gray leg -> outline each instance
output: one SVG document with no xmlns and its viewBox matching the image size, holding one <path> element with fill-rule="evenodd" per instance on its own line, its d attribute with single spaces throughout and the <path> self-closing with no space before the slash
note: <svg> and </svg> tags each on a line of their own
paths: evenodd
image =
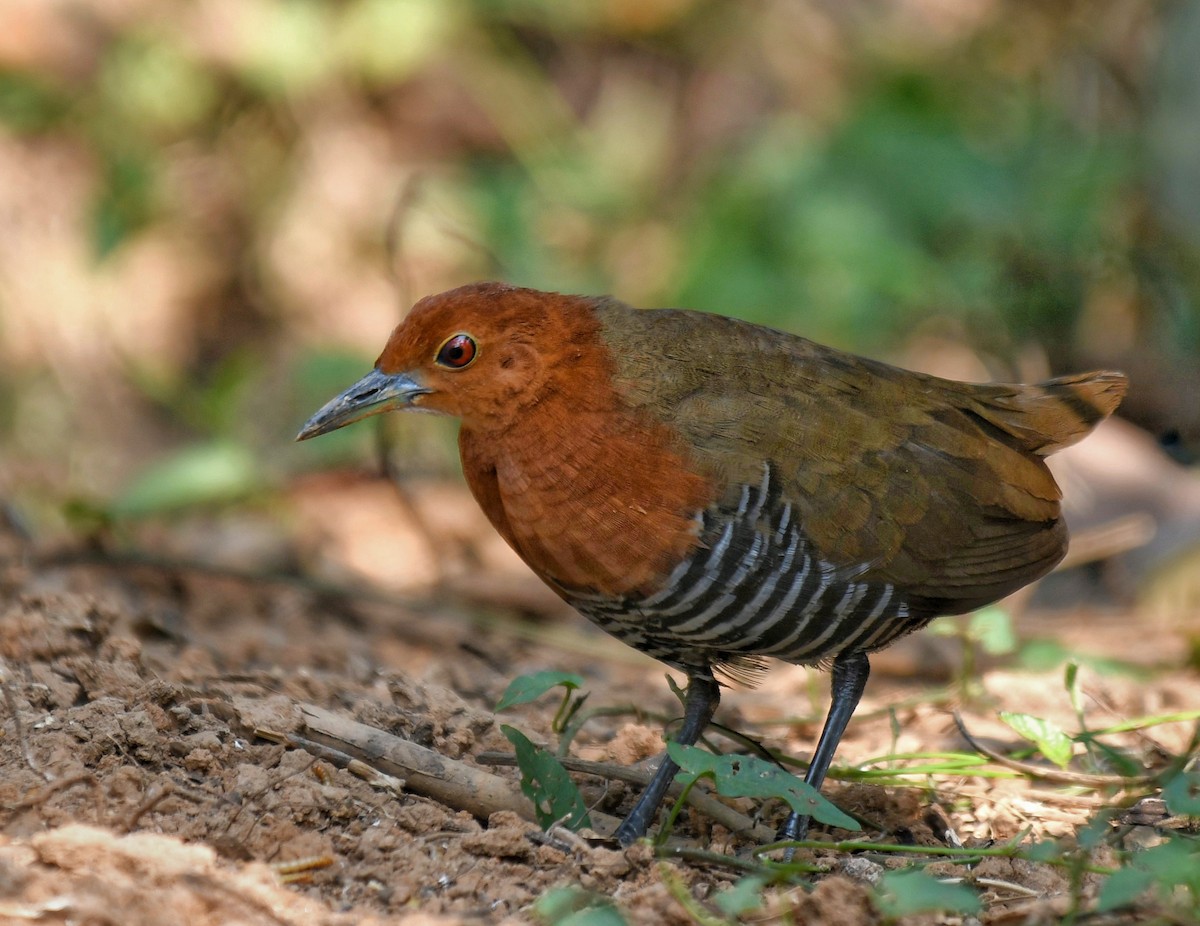
<svg viewBox="0 0 1200 926">
<path fill-rule="evenodd" d="M 865 652 L 841 654 L 835 659 L 832 670 L 830 710 L 804 780 L 816 789 L 820 789 L 839 743 L 864 691 L 869 675 L 869 662 Z M 807 834 L 810 817 L 792 812 L 778 833 L 779 840 L 803 840 Z"/>
<path fill-rule="evenodd" d="M 684 721 L 674 741 L 684 745 L 693 745 L 704 731 L 716 710 L 720 699 L 719 688 L 710 670 L 690 674 L 686 692 Z M 644 836 L 668 789 L 679 767 L 665 754 L 659 768 L 631 811 L 615 832 L 620 845 L 628 846 Z"/>
</svg>

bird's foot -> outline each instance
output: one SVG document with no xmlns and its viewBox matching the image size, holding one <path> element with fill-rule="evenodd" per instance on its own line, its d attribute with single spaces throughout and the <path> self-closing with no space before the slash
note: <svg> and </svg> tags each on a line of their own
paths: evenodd
<svg viewBox="0 0 1200 926">
<path fill-rule="evenodd" d="M 792 842 L 804 840 L 807 836 L 810 819 L 807 815 L 801 815 L 793 811 L 777 832 L 777 840 L 781 842 Z M 784 850 L 783 861 L 791 862 L 795 853 L 795 847 L 789 847 Z"/>
<path fill-rule="evenodd" d="M 631 822 L 631 818 L 626 818 L 618 827 L 614 833 L 614 836 L 620 846 L 625 847 L 631 846 L 644 836 L 646 832 L 647 826 L 644 822 L 639 826 L 636 822 Z"/>
</svg>

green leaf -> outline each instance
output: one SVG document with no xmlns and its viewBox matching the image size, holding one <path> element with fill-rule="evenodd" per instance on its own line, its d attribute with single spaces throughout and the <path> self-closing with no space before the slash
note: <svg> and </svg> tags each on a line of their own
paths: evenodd
<svg viewBox="0 0 1200 926">
<path fill-rule="evenodd" d="M 757 757 L 745 756 L 716 755 L 705 750 L 672 742 L 667 747 L 669 755 L 681 768 L 675 779 L 685 785 L 703 776 L 712 777 L 718 792 L 729 797 L 777 798 L 785 801 L 795 812 L 809 816 L 823 824 L 853 831 L 860 830 L 858 823 L 839 809 L 803 780 Z"/>
<path fill-rule="evenodd" d="M 1029 714 L 1001 711 L 1000 718 L 1021 736 L 1037 745 L 1044 757 L 1061 768 L 1066 768 L 1073 756 L 1073 741 L 1061 728 L 1049 721 Z"/>
<path fill-rule="evenodd" d="M 557 823 L 573 831 L 592 826 L 586 805 L 577 787 L 559 761 L 550 753 L 534 744 L 519 731 L 509 725 L 502 725 L 500 729 L 514 747 L 522 777 L 521 790 L 533 803 L 537 821 L 544 830 Z"/>
<path fill-rule="evenodd" d="M 1097 898 L 1096 911 L 1102 913 L 1129 905 L 1148 889 L 1154 880 L 1152 873 L 1140 867 L 1129 866 L 1118 870 L 1108 877 L 1102 886 Z"/>
<path fill-rule="evenodd" d="M 1028 861 L 1035 862 L 1042 862 L 1046 863 L 1054 861 L 1062 857 L 1064 848 L 1058 843 L 1050 839 L 1033 843 L 1023 850 L 1023 854 Z"/>
<path fill-rule="evenodd" d="M 189 447 L 142 472 L 128 489 L 112 504 L 110 511 L 114 516 L 135 518 L 148 516 L 195 505 L 227 502 L 244 496 L 261 487 L 262 483 L 261 471 L 252 453 L 242 445 L 220 442 Z"/>
<path fill-rule="evenodd" d="M 1072 708 L 1078 717 L 1082 718 L 1083 710 L 1082 693 L 1078 675 L 1079 663 L 1072 659 L 1066 665 L 1064 676 L 1064 685 L 1069 695 Z"/>
<path fill-rule="evenodd" d="M 750 875 L 739 880 L 734 886 L 716 894 L 712 899 L 716 906 L 728 916 L 734 917 L 760 908 L 764 901 L 762 894 L 766 879 L 757 875 Z"/>
<path fill-rule="evenodd" d="M 1168 782 L 1163 790 L 1163 798 L 1170 813 L 1174 815 L 1195 816 L 1200 816 L 1200 772 L 1178 774 Z"/>
<path fill-rule="evenodd" d="M 916 867 L 886 872 L 881 878 L 875 900 L 880 912 L 886 917 L 896 918 L 920 912 L 945 911 L 966 914 L 978 913 L 982 908 L 979 898 L 972 890 L 963 884 L 943 882 Z"/>
<path fill-rule="evenodd" d="M 1010 614 L 1001 607 L 993 605 L 974 612 L 969 619 L 967 634 L 969 638 L 978 641 L 984 650 L 991 655 L 1001 655 L 1014 652 L 1017 643 Z"/>
<path fill-rule="evenodd" d="M 533 904 L 534 912 L 549 926 L 626 926 L 626 920 L 608 898 L 572 887 L 562 887 L 549 890 Z"/>
<path fill-rule="evenodd" d="M 518 676 L 510 683 L 496 707 L 497 712 L 513 706 L 533 701 L 554 687 L 563 686 L 569 691 L 577 689 L 583 685 L 583 678 L 575 673 L 550 670 Z"/>
<path fill-rule="evenodd" d="M 96 257 L 102 259 L 107 257 L 128 238 L 147 224 L 153 213 L 155 165 L 150 158 L 128 152 L 118 154 L 109 152 L 104 167 L 103 178 L 92 205 L 91 226 L 91 241 Z"/>
</svg>

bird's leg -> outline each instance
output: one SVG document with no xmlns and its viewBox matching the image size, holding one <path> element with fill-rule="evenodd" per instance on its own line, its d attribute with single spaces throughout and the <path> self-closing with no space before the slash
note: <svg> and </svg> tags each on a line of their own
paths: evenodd
<svg viewBox="0 0 1200 926">
<path fill-rule="evenodd" d="M 686 691 L 684 721 L 674 741 L 683 745 L 693 745 L 709 723 L 719 703 L 720 697 L 718 684 L 709 669 L 690 673 Z M 657 770 L 635 805 L 616 831 L 616 838 L 621 845 L 628 846 L 644 836 L 679 767 L 668 755 L 664 755 Z"/>
<path fill-rule="evenodd" d="M 836 656 L 832 669 L 830 710 L 804 780 L 814 788 L 820 789 L 842 736 L 861 698 L 869 676 L 869 663 L 866 653 L 855 652 Z M 809 817 L 792 811 L 777 835 L 780 840 L 803 840 L 807 834 Z"/>
</svg>

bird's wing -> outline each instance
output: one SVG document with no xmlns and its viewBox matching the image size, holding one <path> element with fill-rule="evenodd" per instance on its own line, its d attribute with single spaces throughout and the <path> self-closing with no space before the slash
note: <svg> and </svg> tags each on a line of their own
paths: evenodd
<svg viewBox="0 0 1200 926">
<path fill-rule="evenodd" d="M 733 492 L 760 479 L 763 462 L 769 460 L 782 476 L 784 497 L 800 513 L 805 531 L 821 554 L 837 567 L 865 566 L 864 577 L 890 582 L 932 610 L 947 613 L 966 610 L 1009 593 L 1049 570 L 1065 553 L 1066 533 L 1060 519 L 1059 489 L 1038 455 L 1074 441 L 1112 408 L 1101 403 L 1089 414 L 1063 397 L 1078 398 L 1074 380 L 1042 387 L 964 385 L 913 373 L 817 345 L 806 340 L 715 316 L 670 311 L 637 313 L 623 320 L 619 337 L 638 338 L 638 349 L 620 344 L 618 376 L 630 404 L 673 425 L 697 466 Z M 1118 390 L 1113 383 L 1094 388 L 1101 393 Z"/>
</svg>

